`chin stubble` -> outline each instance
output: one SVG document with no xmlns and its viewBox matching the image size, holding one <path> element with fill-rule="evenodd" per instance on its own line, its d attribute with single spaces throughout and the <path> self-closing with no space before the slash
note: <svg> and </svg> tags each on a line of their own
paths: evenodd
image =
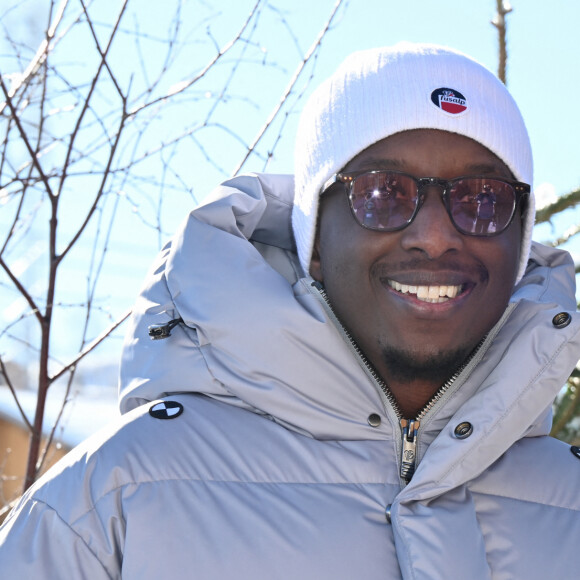
<svg viewBox="0 0 580 580">
<path fill-rule="evenodd" d="M 404 384 L 419 380 L 439 381 L 443 384 L 468 358 L 473 349 L 465 349 L 465 348 L 419 356 L 417 353 L 382 345 L 381 349 L 382 359 L 389 371 L 391 380 Z"/>
</svg>

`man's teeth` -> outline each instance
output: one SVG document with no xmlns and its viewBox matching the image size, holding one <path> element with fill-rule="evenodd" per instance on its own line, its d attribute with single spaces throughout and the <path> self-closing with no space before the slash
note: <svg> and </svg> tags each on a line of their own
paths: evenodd
<svg viewBox="0 0 580 580">
<path fill-rule="evenodd" d="M 457 296 L 461 291 L 461 285 L 454 285 L 448 286 L 444 285 L 440 286 L 417 286 L 402 284 L 393 280 L 389 280 L 388 283 L 390 287 L 403 294 L 411 294 L 415 295 L 417 299 L 427 302 L 434 303 L 441 303 Z"/>
</svg>

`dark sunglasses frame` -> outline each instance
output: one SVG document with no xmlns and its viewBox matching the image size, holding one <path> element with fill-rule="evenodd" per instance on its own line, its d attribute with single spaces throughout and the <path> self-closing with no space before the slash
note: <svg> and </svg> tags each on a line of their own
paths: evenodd
<svg viewBox="0 0 580 580">
<path fill-rule="evenodd" d="M 441 196 L 444 206 L 452 224 L 459 232 L 465 235 L 480 237 L 491 237 L 499 235 L 505 231 L 512 222 L 519 204 L 521 204 L 521 214 L 525 212 L 527 199 L 531 190 L 530 185 L 515 180 L 486 176 L 471 175 L 458 177 L 450 180 L 446 180 L 435 177 L 424 177 L 418 178 L 412 175 L 402 172 L 387 170 L 375 170 L 373 171 L 343 172 L 334 174 L 325 182 L 320 191 L 320 196 L 325 195 L 333 185 L 340 183 L 347 186 L 346 191 L 351 211 L 355 220 L 360 226 L 373 231 L 386 232 L 400 231 L 412 223 L 422 206 L 425 199 L 424 188 L 430 186 L 439 186 L 442 190 Z M 367 174 L 385 174 L 405 176 L 414 181 L 417 187 L 417 205 L 408 220 L 399 226 L 387 228 L 372 227 L 361 222 L 352 203 L 352 187 L 357 177 Z M 449 193 L 454 184 L 465 179 L 478 179 L 494 181 L 509 185 L 514 193 L 514 203 L 509 220 L 501 230 L 492 232 L 471 232 L 463 229 L 455 222 L 452 214 Z"/>
</svg>

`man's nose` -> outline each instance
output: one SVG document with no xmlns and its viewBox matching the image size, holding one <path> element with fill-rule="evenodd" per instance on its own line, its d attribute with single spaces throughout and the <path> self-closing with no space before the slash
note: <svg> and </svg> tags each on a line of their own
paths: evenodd
<svg viewBox="0 0 580 580">
<path fill-rule="evenodd" d="M 437 259 L 447 252 L 462 249 L 464 240 L 463 236 L 453 225 L 443 202 L 441 185 L 430 185 L 423 188 L 422 193 L 425 197 L 423 202 L 413 222 L 406 228 L 402 232 L 401 244 L 405 250 L 418 250 L 426 254 L 429 259 Z"/>
</svg>

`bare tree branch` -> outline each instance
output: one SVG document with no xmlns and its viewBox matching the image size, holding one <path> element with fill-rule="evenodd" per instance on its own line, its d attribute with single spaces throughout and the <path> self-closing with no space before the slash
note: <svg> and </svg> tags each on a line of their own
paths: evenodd
<svg viewBox="0 0 580 580">
<path fill-rule="evenodd" d="M 0 265 L 4 270 L 12 282 L 29 305 L 32 311 L 40 322 L 42 321 L 42 315 L 36 303 L 32 297 L 24 286 L 20 281 L 14 274 L 2 256 L 0 256 Z"/>
<path fill-rule="evenodd" d="M 551 247 L 559 247 L 566 243 L 573 237 L 580 233 L 580 225 L 574 225 L 566 230 L 563 235 L 553 240 L 545 241 L 544 244 Z"/>
<path fill-rule="evenodd" d="M 110 75 L 110 79 L 115 86 L 116 90 L 119 95 L 123 94 L 114 74 L 110 68 L 107 60 L 107 56 L 111 47 L 113 41 L 116 36 L 127 5 L 128 0 L 123 0 L 121 10 L 120 10 L 116 21 L 109 37 L 109 41 L 105 50 L 102 49 L 99 42 L 91 19 L 89 16 L 84 0 L 80 0 L 89 27 L 97 49 L 101 57 L 101 65 L 105 67 Z"/>
<path fill-rule="evenodd" d="M 496 0 L 496 7 L 497 11 L 496 15 L 492 21 L 492 24 L 497 28 L 498 32 L 499 55 L 498 72 L 498 78 L 505 84 L 507 84 L 506 79 L 507 55 L 506 38 L 507 30 L 506 15 L 512 11 L 512 8 L 508 0 Z"/>
<path fill-rule="evenodd" d="M 541 223 L 550 222 L 553 216 L 566 210 L 574 207 L 580 203 L 580 189 L 577 189 L 569 193 L 560 197 L 553 203 L 536 211 L 536 225 Z"/>
<path fill-rule="evenodd" d="M 50 378 L 52 383 L 68 372 L 97 347 L 129 317 L 132 310 L 128 310 L 113 324 L 105 330 L 79 353 L 75 356 L 73 360 L 68 363 L 59 371 Z"/>
<path fill-rule="evenodd" d="M 13 120 L 17 127 L 22 141 L 30 154 L 31 160 L 39 174 L 49 196 L 54 196 L 48 179 L 45 174 L 33 147 L 31 145 L 28 136 L 21 123 L 19 114 L 14 106 L 12 99 L 0 73 L 0 87 L 3 92 Z"/>
<path fill-rule="evenodd" d="M 282 97 L 271 113 L 266 122 L 260 130 L 248 149 L 242 160 L 234 170 L 232 175 L 236 175 L 244 165 L 280 111 L 294 87 L 304 68 L 309 61 L 320 46 L 323 39 L 330 27 L 340 6 L 343 4 L 344 0 L 337 0 L 332 12 L 324 27 L 296 70 Z"/>
<path fill-rule="evenodd" d="M 160 11 L 161 18 L 168 16 L 166 32 L 135 6 L 133 22 L 129 18 L 134 0 L 122 0 L 112 13 L 105 0 L 51 0 L 43 39 L 30 50 L 25 43 L 12 39 L 7 25 L 3 28 L 12 56 L 21 74 L 0 75 L 0 122 L 3 131 L 0 146 L 0 201 L 10 213 L 4 213 L 4 237 L 0 242 L 0 288 L 10 288 L 18 297 L 0 332 L 0 340 L 10 356 L 26 356 L 38 369 L 35 417 L 21 421 L 31 430 L 25 489 L 37 478 L 74 387 L 81 364 L 130 314 L 103 323 L 100 301 L 110 301 L 109 290 L 103 292 L 102 281 L 118 267 L 113 259 L 117 244 L 127 242 L 116 220 L 128 219 L 139 228 L 142 224 L 159 232 L 153 241 L 164 242 L 162 222 L 176 199 L 187 209 L 202 178 L 195 165 L 202 162 L 210 174 L 229 175 L 227 168 L 235 164 L 220 154 L 228 148 L 265 158 L 255 149 L 263 134 L 286 107 L 286 118 L 300 72 L 316 61 L 320 45 L 344 0 L 337 0 L 327 23 L 293 75 L 275 56 L 283 53 L 278 34 L 271 48 L 258 37 L 274 23 L 301 53 L 288 14 L 262 0 L 252 0 L 244 19 L 224 43 L 218 31 L 209 26 L 225 16 L 208 3 L 195 4 L 200 18 L 192 23 L 197 36 L 183 26 L 190 21 L 191 3 L 173 0 L 174 12 Z M 231 117 L 232 103 L 260 115 L 262 104 L 238 77 L 260 65 L 260 75 L 284 74 L 285 93 L 251 146 L 245 127 L 235 124 L 244 114 Z M 66 379 L 66 392 L 56 421 L 51 426 L 46 447 L 43 441 L 44 413 L 50 387 L 58 380 Z M 60 324 L 70 324 L 65 317 L 71 305 L 84 308 L 84 320 L 62 341 Z M 4 353 L 0 364 L 16 402 L 19 386 Z M 173 73 L 184 65 L 197 72 L 176 85 Z M 58 299 L 63 291 L 73 295 L 65 301 Z M 199 44 L 211 57 L 200 57 Z M 78 277 L 84 275 L 85 285 L 78 285 Z M 275 75 L 267 88 L 277 86 Z M 90 257 L 86 254 L 85 239 L 90 247 Z M 218 156 L 212 149 L 220 142 Z M 85 288 L 85 295 L 79 300 L 77 296 Z"/>
<path fill-rule="evenodd" d="M 219 49 L 215 57 L 203 68 L 201 72 L 191 79 L 182 83 L 175 87 L 169 92 L 163 96 L 157 98 L 152 101 L 141 104 L 130 111 L 129 115 L 134 116 L 142 110 L 150 107 L 168 98 L 183 92 L 201 79 L 214 67 L 216 63 L 236 45 L 256 12 L 262 1 L 258 0 L 257 1 L 238 33 L 223 49 Z"/>
<path fill-rule="evenodd" d="M 104 52 L 100 46 L 93 27 L 92 22 L 88 14 L 84 1 L 81 0 L 82 7 L 98 51 L 101 57 L 101 61 L 93 78 L 91 84 L 75 126 L 71 134 L 67 153 L 63 165 L 63 169 L 60 181 L 59 190 L 59 194 L 62 190 L 67 176 L 67 171 L 70 165 L 70 158 L 75 141 L 79 133 L 85 115 L 89 108 L 89 104 L 100 79 L 102 69 L 106 68 L 115 87 L 124 105 L 126 100 L 114 76 L 107 63 L 107 55 L 110 48 L 115 37 L 126 8 L 127 0 L 124 1 L 112 31 L 110 35 L 108 44 Z"/>
<path fill-rule="evenodd" d="M 9 100 L 13 98 L 21 88 L 27 84 L 31 77 L 34 77 L 38 70 L 44 63 L 50 50 L 50 42 L 54 37 L 64 15 L 69 0 L 62 0 L 55 19 L 47 30 L 46 37 L 40 45 L 34 57 L 29 64 L 27 68 L 13 84 L 9 92 L 5 90 L 6 102 L 0 104 L 0 115 L 1 115 Z"/>
<path fill-rule="evenodd" d="M 0 371 L 4 377 L 7 385 L 12 394 L 13 397 L 23 421 L 29 430 L 32 430 L 32 426 L 27 417 L 21 405 L 14 386 L 11 380 L 7 369 L 3 360 L 0 355 Z"/>
</svg>

